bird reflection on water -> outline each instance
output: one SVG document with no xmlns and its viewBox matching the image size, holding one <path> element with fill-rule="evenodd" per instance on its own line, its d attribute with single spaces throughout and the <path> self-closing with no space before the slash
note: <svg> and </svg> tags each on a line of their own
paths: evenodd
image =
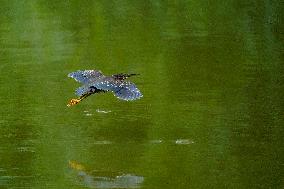
<svg viewBox="0 0 284 189">
<path fill-rule="evenodd" d="M 68 76 L 83 84 L 84 85 L 77 89 L 75 94 L 80 97 L 77 99 L 71 99 L 67 106 L 72 106 L 80 102 L 87 97 L 93 94 L 98 93 L 106 92 L 110 91 L 113 92 L 116 97 L 122 100 L 131 101 L 139 99 L 143 96 L 139 89 L 135 85 L 134 83 L 124 80 L 138 74 L 124 74 L 126 73 L 115 74 L 111 76 L 107 76 L 103 75 L 101 71 L 95 70 L 86 70 L 82 71 L 80 70 L 75 72 L 68 74 Z"/>
<path fill-rule="evenodd" d="M 144 177 L 130 174 L 122 174 L 118 172 L 113 172 L 99 171 L 93 170 L 95 171 L 88 171 L 85 167 L 85 166 L 75 161 L 69 161 L 69 167 L 76 171 L 78 176 L 81 180 L 82 184 L 89 188 L 102 188 L 100 189 L 109 188 L 140 188 L 144 180 Z"/>
</svg>

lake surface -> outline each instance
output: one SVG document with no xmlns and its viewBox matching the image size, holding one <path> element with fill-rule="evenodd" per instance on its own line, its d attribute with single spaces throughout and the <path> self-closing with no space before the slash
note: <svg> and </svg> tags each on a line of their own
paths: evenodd
<svg viewBox="0 0 284 189">
<path fill-rule="evenodd" d="M 59 1 L 55 0 L 21 1 L 1 0 L 0 13 L 0 71 L 1 94 L 0 145 L 0 188 L 56 188 L 60 189 L 97 188 L 137 188 L 154 189 L 225 188 L 284 188 L 283 165 L 284 85 L 283 5 L 275 1 L 232 0 L 226 1 L 162 1 L 158 0 L 142 1 Z M 81 85 L 66 76 L 69 72 L 86 69 L 97 69 L 106 74 L 124 73 L 139 73 L 139 76 L 131 78 L 144 95 L 142 99 L 131 102 L 120 101 L 110 93 L 93 95 L 74 107 L 67 107 L 68 100 L 75 97 L 74 90 Z"/>
</svg>

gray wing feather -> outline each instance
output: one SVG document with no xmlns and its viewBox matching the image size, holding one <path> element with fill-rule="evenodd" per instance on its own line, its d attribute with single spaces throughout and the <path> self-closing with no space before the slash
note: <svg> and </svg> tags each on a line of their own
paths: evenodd
<svg viewBox="0 0 284 189">
<path fill-rule="evenodd" d="M 125 86 L 114 92 L 115 96 L 117 96 L 117 98 L 124 100 L 130 100 L 130 101 L 138 99 L 142 97 L 143 96 L 137 87 L 133 84 L 132 85 L 126 86 Z"/>
<path fill-rule="evenodd" d="M 89 86 L 90 87 L 91 86 L 85 85 L 83 86 L 82 86 L 76 89 L 75 94 L 80 97 L 81 96 L 89 92 L 90 90 Z"/>
<path fill-rule="evenodd" d="M 143 96 L 139 89 L 133 83 L 129 82 L 122 82 L 118 83 L 114 81 L 105 81 L 103 82 L 99 82 L 94 85 L 96 88 L 107 91 L 112 91 L 116 97 L 122 100 L 126 100 L 129 101 L 138 99 L 142 97 Z"/>
<path fill-rule="evenodd" d="M 76 81 L 81 83 L 86 84 L 90 82 L 103 76 L 103 75 L 101 71 L 93 70 L 85 70 L 83 71 L 79 70 L 75 72 L 73 72 L 68 74 L 68 77 L 74 78 Z"/>
</svg>

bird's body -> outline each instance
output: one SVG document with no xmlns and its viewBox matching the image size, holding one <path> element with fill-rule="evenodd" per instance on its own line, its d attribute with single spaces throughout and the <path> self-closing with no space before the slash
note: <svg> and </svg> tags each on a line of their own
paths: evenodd
<svg viewBox="0 0 284 189">
<path fill-rule="evenodd" d="M 137 87 L 132 83 L 124 80 L 127 79 L 127 78 L 137 74 L 116 74 L 111 76 L 107 76 L 103 75 L 101 71 L 93 70 L 83 70 L 85 71 L 78 70 L 80 71 L 73 72 L 67 75 L 70 77 L 83 84 L 83 85 L 76 90 L 76 95 L 79 96 L 79 99 L 73 99 L 69 102 L 68 106 L 70 106 L 74 105 L 78 103 L 87 97 L 93 94 L 98 93 L 110 91 L 112 91 L 116 97 L 122 100 L 130 101 L 138 99 L 142 97 L 143 96 Z"/>
</svg>

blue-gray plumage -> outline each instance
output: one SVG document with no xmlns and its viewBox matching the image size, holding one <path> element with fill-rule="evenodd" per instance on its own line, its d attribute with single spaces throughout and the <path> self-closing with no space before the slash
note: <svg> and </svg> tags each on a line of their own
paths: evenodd
<svg viewBox="0 0 284 189">
<path fill-rule="evenodd" d="M 83 85 L 77 89 L 75 94 L 80 97 L 78 98 L 80 99 L 72 99 L 68 105 L 69 106 L 74 105 L 78 103 L 85 98 L 93 94 L 97 93 L 110 91 L 113 92 L 116 97 L 122 100 L 130 101 L 138 99 L 142 97 L 143 96 L 137 87 L 133 83 L 124 80 L 127 79 L 127 78 L 137 74 L 116 74 L 111 76 L 107 76 L 103 75 L 101 71 L 93 70 L 83 70 L 85 71 L 78 70 L 80 71 L 73 72 L 69 74 L 68 73 L 68 77 L 74 78 L 77 82 L 82 83 Z"/>
</svg>

